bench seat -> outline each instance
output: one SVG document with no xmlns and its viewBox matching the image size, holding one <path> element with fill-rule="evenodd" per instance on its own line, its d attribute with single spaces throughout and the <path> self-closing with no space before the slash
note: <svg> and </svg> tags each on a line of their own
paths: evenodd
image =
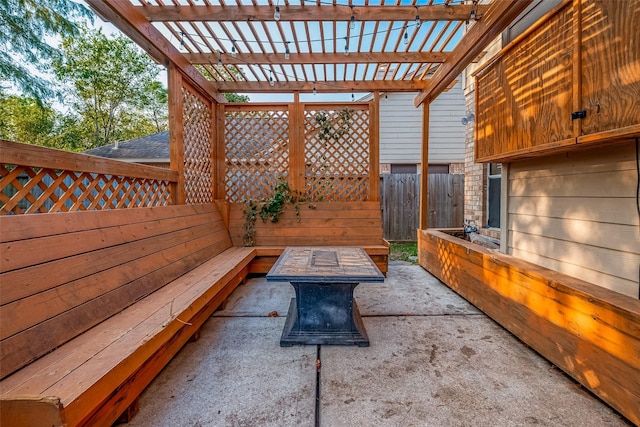
<svg viewBox="0 0 640 427">
<path fill-rule="evenodd" d="M 228 232 L 214 205 L 133 209 L 128 212 L 94 212 L 51 214 L 48 228 L 41 226 L 44 216 L 2 217 L 2 226 L 11 225 L 12 232 L 3 235 L 0 310 L 2 325 L 0 348 L 3 364 L 3 378 L 0 382 L 0 425 L 23 426 L 54 425 L 110 425 L 135 402 L 141 392 L 189 339 L 197 335 L 200 327 L 213 312 L 246 277 L 256 249 L 232 246 Z M 34 247 L 44 248 L 58 238 L 59 250 L 38 252 L 25 257 Z M 21 241 L 14 226 L 24 226 Z"/>
<path fill-rule="evenodd" d="M 10 395 L 31 396 L 32 405 L 24 404 L 24 398 L 3 400 L 6 411 L 11 411 L 12 405 L 22 409 L 32 422 L 42 412 L 56 414 L 60 419 L 47 420 L 48 425 L 92 425 L 117 418 L 133 401 L 242 280 L 254 255 L 253 249 L 233 247 L 227 250 L 72 340 L 2 381 L 1 392 L 5 397 Z M 42 396 L 55 397 L 43 402 Z M 11 423 L 1 425 L 16 425 L 15 417 Z M 52 411 L 48 406 L 56 407 L 58 411 Z M 94 406 L 99 408 L 92 412 Z"/>
</svg>

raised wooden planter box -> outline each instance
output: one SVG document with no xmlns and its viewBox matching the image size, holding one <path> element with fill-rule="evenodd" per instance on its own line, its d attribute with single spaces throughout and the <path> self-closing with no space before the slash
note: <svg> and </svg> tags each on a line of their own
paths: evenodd
<svg viewBox="0 0 640 427">
<path fill-rule="evenodd" d="M 420 230 L 418 234 L 419 264 L 489 316 L 636 424 L 640 424 L 640 301 L 595 285 L 521 260 L 511 256 L 496 253 L 479 246 L 437 230 Z"/>
</svg>

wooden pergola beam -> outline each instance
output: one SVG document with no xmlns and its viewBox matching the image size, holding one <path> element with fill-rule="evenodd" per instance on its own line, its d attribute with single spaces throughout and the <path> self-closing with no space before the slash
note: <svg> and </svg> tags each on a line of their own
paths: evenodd
<svg viewBox="0 0 640 427">
<path fill-rule="evenodd" d="M 304 93 L 311 93 L 315 87 L 318 93 L 370 92 L 376 91 L 391 92 L 396 92 L 419 91 L 425 88 L 428 82 L 425 80 L 376 80 L 372 81 L 334 81 L 324 82 L 284 81 L 280 82 L 276 81 L 272 87 L 269 82 L 244 81 L 230 82 L 210 82 L 220 93 L 259 93 L 264 92 L 275 93 L 288 93 L 298 91 Z"/>
<path fill-rule="evenodd" d="M 281 21 L 295 21 L 299 22 L 320 21 L 349 21 L 351 16 L 355 17 L 356 21 L 413 21 L 418 14 L 422 21 L 459 21 L 469 19 L 474 5 L 441 5 L 413 6 L 368 6 L 294 5 L 280 4 Z M 274 21 L 274 14 L 275 6 L 254 6 L 250 5 L 236 6 L 225 6 L 187 5 L 181 6 L 169 5 L 163 6 L 146 5 L 134 7 L 140 13 L 151 22 L 196 21 L 227 21 L 231 22 L 250 21 Z M 477 13 L 481 15 L 487 10 L 488 6 L 484 5 L 477 5 Z"/>
<path fill-rule="evenodd" d="M 433 63 L 444 63 L 449 57 L 451 53 L 443 52 L 400 52 L 394 53 L 384 52 L 367 52 L 365 53 L 352 53 L 347 56 L 342 53 L 291 53 L 290 60 L 286 60 L 283 53 L 268 53 L 264 54 L 252 53 L 238 53 L 235 58 L 229 54 L 223 53 L 222 58 L 225 64 L 330 64 L 391 63 L 412 63 L 416 64 Z M 216 64 L 221 55 L 216 53 L 185 53 L 184 56 L 193 64 Z"/>
<path fill-rule="evenodd" d="M 416 108 L 424 102 L 430 102 L 438 96 L 483 50 L 497 36 L 522 12 L 526 9 L 533 0 L 497 0 L 493 2 L 479 20 L 473 25 L 454 49 L 449 59 L 442 64 L 434 74 L 426 90 L 413 100 Z"/>
<path fill-rule="evenodd" d="M 127 0 L 86 0 L 92 9 L 106 20 L 112 23 L 158 62 L 168 67 L 170 62 L 185 75 L 193 85 L 199 88 L 217 102 L 226 102 L 226 100 L 182 54 L 140 13 L 139 8 L 135 7 Z"/>
</svg>

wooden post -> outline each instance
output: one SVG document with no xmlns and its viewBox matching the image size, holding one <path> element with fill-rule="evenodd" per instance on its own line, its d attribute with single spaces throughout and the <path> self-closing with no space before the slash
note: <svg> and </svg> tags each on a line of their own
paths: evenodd
<svg viewBox="0 0 640 427">
<path fill-rule="evenodd" d="M 304 124 L 304 105 L 300 103 L 299 91 L 294 92 L 294 99 L 293 103 L 289 108 L 289 167 L 290 185 L 292 190 L 297 191 L 303 194 L 305 191 L 305 147 Z"/>
<path fill-rule="evenodd" d="M 216 199 L 217 187 L 218 165 L 216 161 L 217 159 L 218 134 L 217 129 L 217 101 L 210 101 L 208 104 L 210 119 L 210 167 L 211 171 L 210 194 L 210 198 L 211 202 L 215 202 Z"/>
<path fill-rule="evenodd" d="M 369 158 L 370 168 L 369 172 L 370 178 L 370 189 L 369 200 L 374 201 L 380 201 L 380 180 L 379 165 L 380 161 L 379 138 L 379 111 L 380 96 L 378 91 L 374 91 L 374 99 L 370 102 L 369 117 Z"/>
<path fill-rule="evenodd" d="M 168 71 L 168 111 L 170 128 L 169 133 L 170 161 L 170 169 L 178 172 L 178 178 L 177 183 L 172 189 L 173 198 L 174 204 L 185 204 L 185 185 L 184 162 L 184 140 L 183 115 L 182 76 L 180 72 L 171 62 Z"/>
<path fill-rule="evenodd" d="M 226 141 L 225 128 L 225 119 L 226 113 L 224 104 L 216 104 L 215 124 L 216 137 L 215 150 L 215 188 L 214 199 L 226 200 L 226 168 L 225 159 L 226 155 L 225 148 Z"/>
<path fill-rule="evenodd" d="M 422 134 L 421 165 L 420 200 L 420 211 L 419 230 L 425 230 L 428 226 L 428 164 L 429 158 L 428 154 L 429 140 L 429 117 L 430 103 L 423 103 Z"/>
</svg>

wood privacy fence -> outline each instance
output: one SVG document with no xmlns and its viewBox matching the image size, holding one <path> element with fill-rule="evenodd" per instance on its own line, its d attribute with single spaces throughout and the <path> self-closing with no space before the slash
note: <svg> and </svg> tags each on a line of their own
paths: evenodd
<svg viewBox="0 0 640 427">
<path fill-rule="evenodd" d="M 383 217 L 384 239 L 391 241 L 417 241 L 416 232 L 419 222 L 420 175 L 414 174 L 382 174 L 380 186 Z M 428 178 L 428 228 L 445 228 L 462 227 L 464 220 L 464 175 L 438 174 L 431 174 Z"/>
</svg>

